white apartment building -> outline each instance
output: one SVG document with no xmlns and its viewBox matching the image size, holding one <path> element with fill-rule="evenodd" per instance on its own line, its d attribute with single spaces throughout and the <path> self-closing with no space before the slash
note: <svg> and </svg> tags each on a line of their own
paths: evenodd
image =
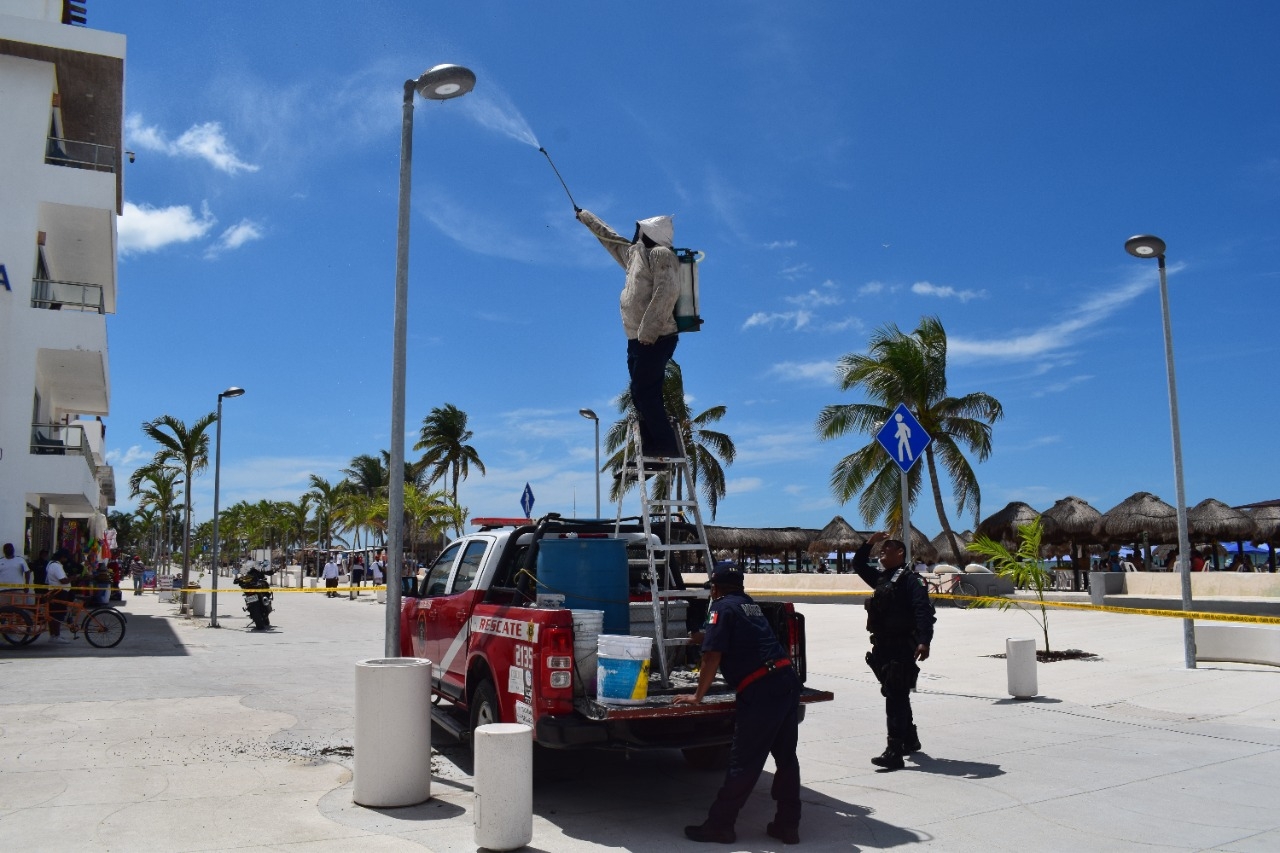
<svg viewBox="0 0 1280 853">
<path fill-rule="evenodd" d="M 0 519 L 0 540 L 33 557 L 43 548 L 69 547 L 82 556 L 85 542 L 105 532 L 107 508 L 115 502 L 114 473 L 105 462 L 103 418 L 111 408 L 106 316 L 115 313 L 117 297 L 117 217 L 122 207 L 123 103 L 125 36 L 86 28 L 84 0 L 0 0 Z"/>
</svg>

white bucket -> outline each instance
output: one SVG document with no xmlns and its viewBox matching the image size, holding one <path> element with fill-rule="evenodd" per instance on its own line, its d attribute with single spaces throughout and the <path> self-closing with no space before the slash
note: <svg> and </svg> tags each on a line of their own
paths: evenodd
<svg viewBox="0 0 1280 853">
<path fill-rule="evenodd" d="M 617 704 L 640 704 L 646 700 L 649 677 L 649 660 L 653 639 L 649 637 L 638 637 L 618 635 L 599 635 L 598 644 L 597 699 L 602 702 Z"/>
<path fill-rule="evenodd" d="M 596 695 L 598 637 L 603 625 L 604 611 L 594 610 L 573 610 L 574 648 L 574 694 L 592 696 Z"/>
</svg>

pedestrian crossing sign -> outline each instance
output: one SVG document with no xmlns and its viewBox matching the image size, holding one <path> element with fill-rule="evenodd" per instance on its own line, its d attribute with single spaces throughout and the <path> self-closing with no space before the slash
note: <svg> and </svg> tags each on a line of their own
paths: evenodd
<svg viewBox="0 0 1280 853">
<path fill-rule="evenodd" d="M 903 403 L 899 403 L 889 418 L 876 435 L 876 439 L 894 462 L 904 473 L 909 472 L 919 457 L 933 440 Z"/>
</svg>

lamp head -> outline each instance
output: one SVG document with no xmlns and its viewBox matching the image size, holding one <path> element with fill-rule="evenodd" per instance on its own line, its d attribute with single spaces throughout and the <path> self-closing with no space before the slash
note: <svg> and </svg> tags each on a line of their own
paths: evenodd
<svg viewBox="0 0 1280 853">
<path fill-rule="evenodd" d="M 1166 249 L 1166 243 L 1158 237 L 1151 235 L 1138 235 L 1130 238 L 1125 242 L 1125 248 L 1128 253 L 1136 257 L 1144 259 L 1159 258 L 1164 256 Z"/>
<path fill-rule="evenodd" d="M 583 417 L 590 420 L 597 421 L 598 417 L 594 411 L 588 408 L 579 409 L 579 414 Z"/>
<path fill-rule="evenodd" d="M 447 64 L 442 64 L 434 67 L 423 73 L 414 83 L 415 88 L 422 97 L 432 100 L 447 100 L 465 95 L 473 89 L 476 83 L 476 76 L 472 71 L 462 66 Z"/>
<path fill-rule="evenodd" d="M 219 394 L 219 399 L 238 397 L 244 395 L 245 391 L 243 388 L 232 386 Z"/>
</svg>

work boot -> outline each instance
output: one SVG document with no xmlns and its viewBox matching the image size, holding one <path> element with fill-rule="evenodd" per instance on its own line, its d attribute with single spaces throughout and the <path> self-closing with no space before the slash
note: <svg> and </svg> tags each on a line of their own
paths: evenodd
<svg viewBox="0 0 1280 853">
<path fill-rule="evenodd" d="M 917 728 L 913 725 L 910 729 L 908 736 L 903 739 L 902 744 L 902 750 L 904 754 L 910 754 L 921 751 L 922 748 L 918 736 Z"/>
<path fill-rule="evenodd" d="M 887 747 L 882 754 L 871 759 L 871 763 L 879 767 L 889 770 L 901 769 L 905 766 L 903 758 L 904 751 L 902 741 L 895 739 L 889 739 Z"/>
<path fill-rule="evenodd" d="M 794 827 L 784 827 L 775 821 L 769 823 L 766 827 L 766 833 L 770 836 L 779 840 L 788 845 L 798 844 L 800 840 L 798 833 L 798 829 Z"/>
<path fill-rule="evenodd" d="M 705 823 L 700 825 L 689 825 L 684 828 L 685 836 L 696 842 L 711 842 L 725 844 L 730 844 L 736 842 L 736 835 L 732 828 L 716 828 Z"/>
</svg>

